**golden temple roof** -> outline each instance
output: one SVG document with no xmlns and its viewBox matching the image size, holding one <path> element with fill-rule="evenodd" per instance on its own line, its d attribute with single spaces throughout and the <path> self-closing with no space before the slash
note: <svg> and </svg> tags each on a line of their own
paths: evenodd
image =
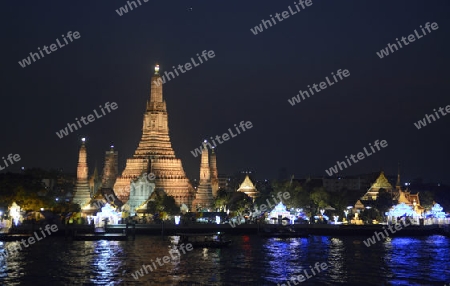
<svg viewBox="0 0 450 286">
<path fill-rule="evenodd" d="M 254 198 L 258 195 L 258 191 L 256 189 L 254 185 L 250 179 L 248 175 L 247 174 L 244 180 L 237 191 L 243 192 L 250 196 L 250 197 Z"/>
<path fill-rule="evenodd" d="M 379 176 L 376 180 L 374 184 L 373 183 L 370 189 L 378 189 L 382 188 L 388 190 L 389 190 L 393 189 L 392 185 L 389 183 L 385 176 L 383 171 L 382 170 Z"/>
</svg>

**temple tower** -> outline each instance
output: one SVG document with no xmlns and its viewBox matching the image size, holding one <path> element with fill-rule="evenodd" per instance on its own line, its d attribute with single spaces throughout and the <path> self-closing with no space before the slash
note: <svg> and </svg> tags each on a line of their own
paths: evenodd
<svg viewBox="0 0 450 286">
<path fill-rule="evenodd" d="M 210 158 L 211 162 L 210 163 L 210 170 L 211 178 L 212 194 L 214 198 L 215 196 L 216 198 L 219 187 L 218 173 L 216 160 L 216 156 L 214 148 L 212 148 L 212 150 Z"/>
<path fill-rule="evenodd" d="M 128 201 L 130 193 L 130 187 L 131 181 L 141 176 L 143 172 L 148 173 L 152 172 L 155 176 L 155 191 L 163 190 L 166 194 L 174 197 L 177 204 L 181 205 L 183 203 L 190 206 L 194 195 L 194 190 L 185 174 L 181 160 L 176 158 L 174 150 L 172 148 L 169 135 L 168 116 L 165 99 L 163 99 L 162 86 L 162 82 L 159 72 L 158 64 L 155 68 L 155 72 L 151 79 L 151 90 L 150 99 L 147 103 L 143 121 L 142 136 L 138 146 L 132 158 L 127 159 L 126 166 L 120 177 L 118 177 L 114 185 L 114 190 L 118 198 L 123 202 Z"/>
<path fill-rule="evenodd" d="M 118 174 L 118 152 L 114 150 L 114 146 L 111 146 L 111 149 L 108 151 L 106 151 L 105 158 L 105 163 L 103 171 L 102 180 L 102 188 L 110 188 L 112 189 L 116 181 Z"/>
<path fill-rule="evenodd" d="M 209 153 L 205 143 L 204 142 L 203 149 L 201 158 L 200 173 L 200 178 L 199 185 L 197 189 L 196 197 L 192 205 L 192 210 L 196 212 L 198 208 L 205 210 L 213 207 L 213 199 L 211 181 L 211 177 L 209 161 Z"/>
<path fill-rule="evenodd" d="M 91 198 L 90 193 L 88 178 L 88 174 L 87 155 L 85 143 L 85 138 L 82 138 L 82 142 L 79 153 L 79 157 L 77 171 L 77 176 L 76 185 L 74 191 L 73 203 L 83 206 L 89 202 Z"/>
<path fill-rule="evenodd" d="M 101 181 L 98 175 L 98 172 L 97 167 L 95 167 L 93 175 L 90 177 L 89 182 L 90 193 L 90 197 L 93 198 L 97 192 L 101 187 Z"/>
</svg>

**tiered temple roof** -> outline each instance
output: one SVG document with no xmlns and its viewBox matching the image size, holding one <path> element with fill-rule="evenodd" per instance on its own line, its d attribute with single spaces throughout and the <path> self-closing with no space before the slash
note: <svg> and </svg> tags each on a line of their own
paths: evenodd
<svg viewBox="0 0 450 286">
<path fill-rule="evenodd" d="M 237 191 L 243 192 L 249 196 L 253 199 L 255 199 L 259 194 L 259 193 L 250 179 L 248 175 L 247 174 L 244 180 Z"/>
<path fill-rule="evenodd" d="M 132 158 L 127 160 L 125 169 L 120 177 L 118 177 L 114 186 L 114 190 L 117 196 L 124 202 L 129 200 L 130 181 L 140 176 L 143 172 L 148 173 L 152 172 L 156 175 L 155 184 L 155 190 L 162 190 L 167 194 L 174 197 L 177 204 L 184 203 L 190 207 L 194 194 L 194 190 L 185 174 L 181 160 L 176 158 L 175 153 L 172 147 L 169 135 L 168 118 L 166 103 L 163 98 L 162 87 L 159 72 L 159 66 L 157 66 L 154 74 L 151 79 L 151 93 L 150 100 L 147 104 L 146 111 L 144 115 L 142 133 L 142 137 L 136 150 Z"/>
<path fill-rule="evenodd" d="M 78 204 L 82 207 L 89 203 L 91 199 L 91 195 L 89 185 L 88 176 L 87 153 L 85 143 L 85 138 L 82 138 L 82 143 L 79 152 L 79 157 L 77 169 L 77 176 L 76 185 L 74 191 L 73 203 Z"/>
<path fill-rule="evenodd" d="M 211 180 L 211 175 L 209 161 L 209 153 L 205 143 L 204 143 L 202 152 L 200 170 L 200 178 L 199 185 L 197 189 L 196 197 L 192 205 L 192 210 L 195 211 L 199 209 L 204 210 L 211 209 L 213 206 L 213 198 Z"/>
<path fill-rule="evenodd" d="M 419 193 L 415 194 L 411 194 L 410 191 L 406 190 L 405 191 L 399 190 L 399 193 L 398 204 L 404 203 L 405 204 L 413 207 L 413 209 L 416 213 L 421 214 L 424 212 L 424 208 L 420 205 Z"/>
<path fill-rule="evenodd" d="M 392 185 L 390 184 L 385 176 L 383 171 L 382 170 L 379 176 L 366 193 L 361 199 L 362 200 L 376 200 L 378 196 L 380 188 L 381 189 L 383 189 L 387 191 L 392 192 L 394 189 Z"/>
</svg>

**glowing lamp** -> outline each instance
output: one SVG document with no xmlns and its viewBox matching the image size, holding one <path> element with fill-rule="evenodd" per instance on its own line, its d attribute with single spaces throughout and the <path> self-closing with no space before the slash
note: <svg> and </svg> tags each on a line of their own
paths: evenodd
<svg viewBox="0 0 450 286">
<path fill-rule="evenodd" d="M 87 141 L 85 140 L 87 139 L 83 137 L 81 140 L 83 142 Z"/>
<path fill-rule="evenodd" d="M 179 225 L 180 221 L 180 216 L 175 216 L 175 224 L 178 225 Z"/>
<path fill-rule="evenodd" d="M 220 224 L 221 220 L 220 216 L 216 216 L 216 223 L 219 224 Z"/>
<path fill-rule="evenodd" d="M 155 73 L 158 74 L 159 72 L 159 68 L 160 70 L 159 65 L 156 65 L 155 68 Z"/>
</svg>

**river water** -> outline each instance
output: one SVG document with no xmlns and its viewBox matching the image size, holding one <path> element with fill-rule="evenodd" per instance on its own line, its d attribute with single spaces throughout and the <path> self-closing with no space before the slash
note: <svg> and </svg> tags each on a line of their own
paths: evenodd
<svg viewBox="0 0 450 286">
<path fill-rule="evenodd" d="M 292 277 L 307 273 L 309 277 L 305 282 L 291 281 L 289 285 L 353 285 L 443 285 L 450 282 L 450 239 L 439 235 L 410 238 L 398 237 L 367 247 L 362 241 L 368 237 L 336 237 L 314 236 L 307 238 L 292 238 L 288 239 L 266 238 L 255 236 L 231 236 L 233 243 L 230 247 L 222 249 L 195 249 L 185 253 L 165 264 L 145 273 L 137 279 L 132 276 L 145 265 L 169 255 L 170 237 L 140 235 L 133 241 L 67 241 L 60 237 L 48 237 L 18 252 L 13 253 L 5 259 L 0 258 L 0 285 L 189 285 L 275 285 L 285 283 Z M 315 267 L 316 262 L 328 264 L 327 269 L 313 275 L 309 266 Z M 18 242 L 0 242 L 0 251 L 5 251 L 5 247 Z"/>
</svg>

